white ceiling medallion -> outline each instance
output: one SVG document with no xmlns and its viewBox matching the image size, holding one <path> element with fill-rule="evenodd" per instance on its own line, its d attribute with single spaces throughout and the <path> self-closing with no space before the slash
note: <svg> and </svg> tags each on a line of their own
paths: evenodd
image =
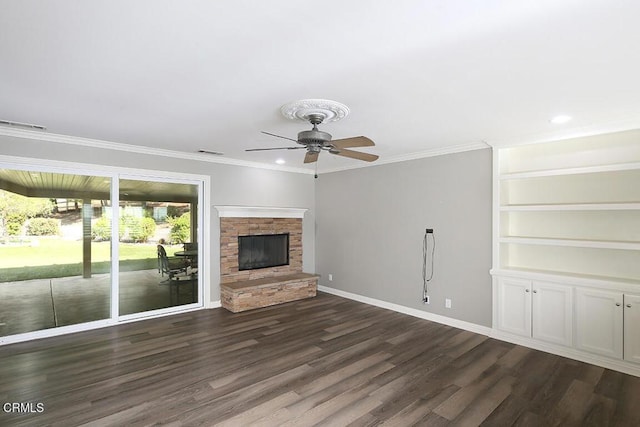
<svg viewBox="0 0 640 427">
<path fill-rule="evenodd" d="M 312 114 L 317 114 L 324 117 L 323 122 L 329 122 L 341 120 L 349 114 L 349 108 L 345 105 L 335 101 L 320 99 L 305 99 L 284 104 L 281 108 L 281 112 L 286 118 L 294 120 L 298 119 L 303 121 L 308 122 L 308 116 Z"/>
</svg>

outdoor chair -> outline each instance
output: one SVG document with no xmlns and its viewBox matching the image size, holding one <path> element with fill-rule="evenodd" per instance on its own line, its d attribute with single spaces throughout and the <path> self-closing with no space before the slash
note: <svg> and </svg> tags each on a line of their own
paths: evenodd
<svg viewBox="0 0 640 427">
<path fill-rule="evenodd" d="M 188 262 L 191 267 L 196 268 L 198 267 L 198 258 L 197 254 L 198 248 L 198 243 L 196 242 L 186 242 L 184 243 L 183 244 L 183 251 L 188 252 L 195 252 L 195 255 L 191 255 L 186 258 Z"/>
<path fill-rule="evenodd" d="M 186 242 L 184 243 L 183 244 L 183 250 L 185 251 L 189 251 L 198 250 L 198 243 Z"/>
<path fill-rule="evenodd" d="M 170 273 L 168 272 L 172 270 L 176 270 L 187 267 L 185 260 L 180 258 L 174 257 L 169 258 L 164 247 L 161 244 L 157 245 L 158 271 L 163 276 Z"/>
</svg>

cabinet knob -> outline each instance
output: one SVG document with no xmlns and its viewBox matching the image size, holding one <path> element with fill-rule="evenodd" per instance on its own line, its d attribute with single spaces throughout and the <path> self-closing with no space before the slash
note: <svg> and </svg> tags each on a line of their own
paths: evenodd
<svg viewBox="0 0 640 427">
<path fill-rule="evenodd" d="M 537 293 L 537 290 L 533 290 L 533 293 Z"/>
<path fill-rule="evenodd" d="M 621 303 L 616 303 L 615 305 L 619 307 L 620 305 L 621 307 Z"/>
<path fill-rule="evenodd" d="M 626 306 L 627 308 L 631 308 L 633 306 L 631 304 L 627 304 Z"/>
<path fill-rule="evenodd" d="M 531 291 L 528 289 L 526 289 L 525 292 L 527 292 L 527 293 Z"/>
</svg>

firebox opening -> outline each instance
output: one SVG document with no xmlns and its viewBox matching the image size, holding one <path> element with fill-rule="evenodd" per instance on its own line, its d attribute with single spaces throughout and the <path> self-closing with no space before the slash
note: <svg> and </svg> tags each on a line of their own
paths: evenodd
<svg viewBox="0 0 640 427">
<path fill-rule="evenodd" d="M 253 235 L 247 236 L 238 236 L 238 262 L 240 271 L 288 265 L 289 263 L 289 232 L 282 234 Z"/>
</svg>

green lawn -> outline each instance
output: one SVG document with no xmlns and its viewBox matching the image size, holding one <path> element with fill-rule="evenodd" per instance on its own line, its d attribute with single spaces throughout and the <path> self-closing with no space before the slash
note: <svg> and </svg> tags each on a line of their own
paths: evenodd
<svg viewBox="0 0 640 427">
<path fill-rule="evenodd" d="M 37 245 L 29 246 L 20 246 L 0 245 L 0 282 L 14 281 L 41 278 L 68 277 L 82 274 L 82 242 L 57 239 L 39 239 Z M 127 271 L 156 268 L 157 264 L 157 254 L 156 244 L 146 244 L 120 243 L 119 250 L 120 270 Z M 110 272 L 110 242 L 92 242 L 92 272 L 97 273 Z M 165 249 L 170 256 L 176 251 L 182 250 L 182 245 L 165 245 Z"/>
</svg>

